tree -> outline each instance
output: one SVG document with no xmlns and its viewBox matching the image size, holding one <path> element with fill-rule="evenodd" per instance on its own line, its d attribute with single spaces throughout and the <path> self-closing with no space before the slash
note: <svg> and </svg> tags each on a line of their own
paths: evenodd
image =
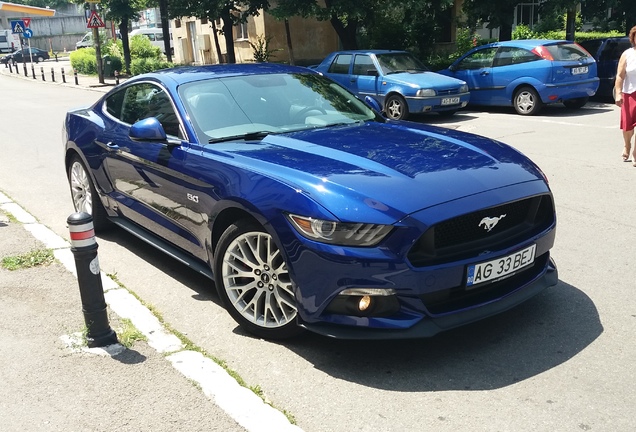
<svg viewBox="0 0 636 432">
<path fill-rule="evenodd" d="M 129 32 L 128 24 L 131 19 L 137 18 L 139 12 L 147 6 L 145 0 L 102 0 L 102 6 L 107 9 L 106 17 L 118 23 L 118 28 L 121 35 L 125 69 L 128 74 L 130 74 L 131 57 L 130 53 Z"/>
<path fill-rule="evenodd" d="M 480 20 L 488 22 L 487 28 L 499 28 L 499 41 L 511 40 L 512 34 L 512 25 L 514 21 L 514 12 L 519 0 L 491 0 L 487 1 L 481 0 L 464 0 L 463 9 L 468 17 L 469 24 L 472 28 Z"/>
<path fill-rule="evenodd" d="M 324 0 L 324 6 L 316 0 L 278 0 L 271 13 L 281 19 L 296 16 L 307 18 L 311 17 L 321 21 L 330 21 L 339 38 L 344 49 L 358 49 L 357 39 L 358 31 L 361 26 L 366 26 L 373 21 L 374 11 L 382 9 L 387 2 L 380 0 Z"/>
<path fill-rule="evenodd" d="M 233 27 L 239 23 L 245 22 L 249 16 L 258 16 L 261 10 L 267 10 L 270 3 L 266 0 L 195 0 L 171 0 L 170 4 L 169 13 L 170 18 L 179 18 L 191 16 L 199 18 L 205 18 L 211 21 L 221 18 L 223 22 L 220 32 L 224 37 L 226 42 L 227 56 L 228 63 L 235 63 Z"/>
<path fill-rule="evenodd" d="M 581 3 L 581 10 L 584 17 L 589 20 L 596 18 L 603 21 L 611 21 L 616 23 L 617 28 L 620 28 L 627 35 L 629 31 L 636 23 L 636 3 L 632 0 L 588 0 Z M 611 13 L 608 19 L 608 12 Z"/>
</svg>

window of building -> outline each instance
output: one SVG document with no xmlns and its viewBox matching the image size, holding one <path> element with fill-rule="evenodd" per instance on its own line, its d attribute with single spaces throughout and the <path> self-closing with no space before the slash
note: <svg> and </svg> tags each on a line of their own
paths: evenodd
<svg viewBox="0 0 636 432">
<path fill-rule="evenodd" d="M 245 40 L 249 39 L 248 35 L 248 31 L 247 24 L 242 22 L 238 24 L 237 29 L 237 40 Z"/>
</svg>

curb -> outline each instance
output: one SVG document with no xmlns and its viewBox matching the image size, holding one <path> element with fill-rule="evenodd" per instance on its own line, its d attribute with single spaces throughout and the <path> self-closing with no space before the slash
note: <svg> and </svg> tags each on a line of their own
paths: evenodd
<svg viewBox="0 0 636 432">
<path fill-rule="evenodd" d="M 212 360 L 195 351 L 185 350 L 181 341 L 164 327 L 154 314 L 127 290 L 100 271 L 106 303 L 119 317 L 128 319 L 148 339 L 148 345 L 159 353 L 164 354 L 167 361 L 186 378 L 195 382 L 207 397 L 218 406 L 236 422 L 250 432 L 303 432 L 301 428 L 290 423 L 288 418 L 280 411 L 267 404 L 258 396 L 247 388 L 242 386 L 220 366 Z M 74 257 L 70 249 L 70 243 L 39 222 L 29 213 L 7 196 L 0 191 L 0 210 L 10 214 L 29 232 L 46 247 L 53 250 L 55 258 L 71 273 L 77 278 Z M 107 347 L 94 353 L 97 355 L 104 350 L 108 353 L 117 349 Z"/>
</svg>

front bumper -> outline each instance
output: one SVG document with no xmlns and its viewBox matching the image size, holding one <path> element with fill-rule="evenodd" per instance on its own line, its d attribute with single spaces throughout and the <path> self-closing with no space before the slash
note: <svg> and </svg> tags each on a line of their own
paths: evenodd
<svg viewBox="0 0 636 432">
<path fill-rule="evenodd" d="M 477 321 L 506 311 L 524 302 L 549 287 L 558 284 L 558 272 L 554 260 L 550 259 L 545 272 L 539 277 L 527 285 L 496 301 L 450 314 L 434 317 L 426 317 L 408 329 L 386 329 L 350 326 L 325 323 L 309 323 L 299 322 L 300 326 L 308 330 L 325 336 L 342 339 L 366 339 L 370 340 L 391 339 L 406 339 L 431 337 L 441 332 Z"/>
</svg>

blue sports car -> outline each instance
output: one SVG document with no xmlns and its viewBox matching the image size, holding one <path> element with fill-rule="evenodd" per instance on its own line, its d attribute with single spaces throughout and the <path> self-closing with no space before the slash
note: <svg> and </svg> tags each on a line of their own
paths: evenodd
<svg viewBox="0 0 636 432">
<path fill-rule="evenodd" d="M 292 337 L 305 329 L 339 338 L 399 338 L 424 337 L 507 310 L 557 282 L 557 271 L 550 255 L 557 227 L 552 193 L 540 169 L 516 150 L 492 139 L 447 129 L 387 119 L 338 84 L 310 69 L 272 64 L 248 64 L 176 68 L 138 76 L 111 90 L 92 106 L 68 112 L 63 128 L 64 157 L 75 210 L 91 213 L 97 231 L 116 224 L 213 279 L 219 295 L 231 316 L 249 332 L 264 338 Z"/>
<path fill-rule="evenodd" d="M 545 104 L 563 103 L 568 108 L 577 109 L 583 107 L 598 88 L 597 65 L 594 59 L 584 48 L 573 42 L 558 40 L 516 40 L 488 44 L 474 48 L 455 61 L 449 68 L 438 73 L 466 81 L 471 91 L 470 104 L 493 106 L 513 106 L 519 115 L 536 115 Z"/>
<path fill-rule="evenodd" d="M 381 104 L 387 116 L 394 120 L 406 119 L 410 114 L 433 112 L 449 116 L 467 105 L 470 95 L 467 85 L 464 81 L 447 77 L 431 71 L 412 55 L 404 51 L 384 50 L 350 50 L 331 53 L 314 69 L 334 80 L 361 98 L 369 96 Z"/>
</svg>

